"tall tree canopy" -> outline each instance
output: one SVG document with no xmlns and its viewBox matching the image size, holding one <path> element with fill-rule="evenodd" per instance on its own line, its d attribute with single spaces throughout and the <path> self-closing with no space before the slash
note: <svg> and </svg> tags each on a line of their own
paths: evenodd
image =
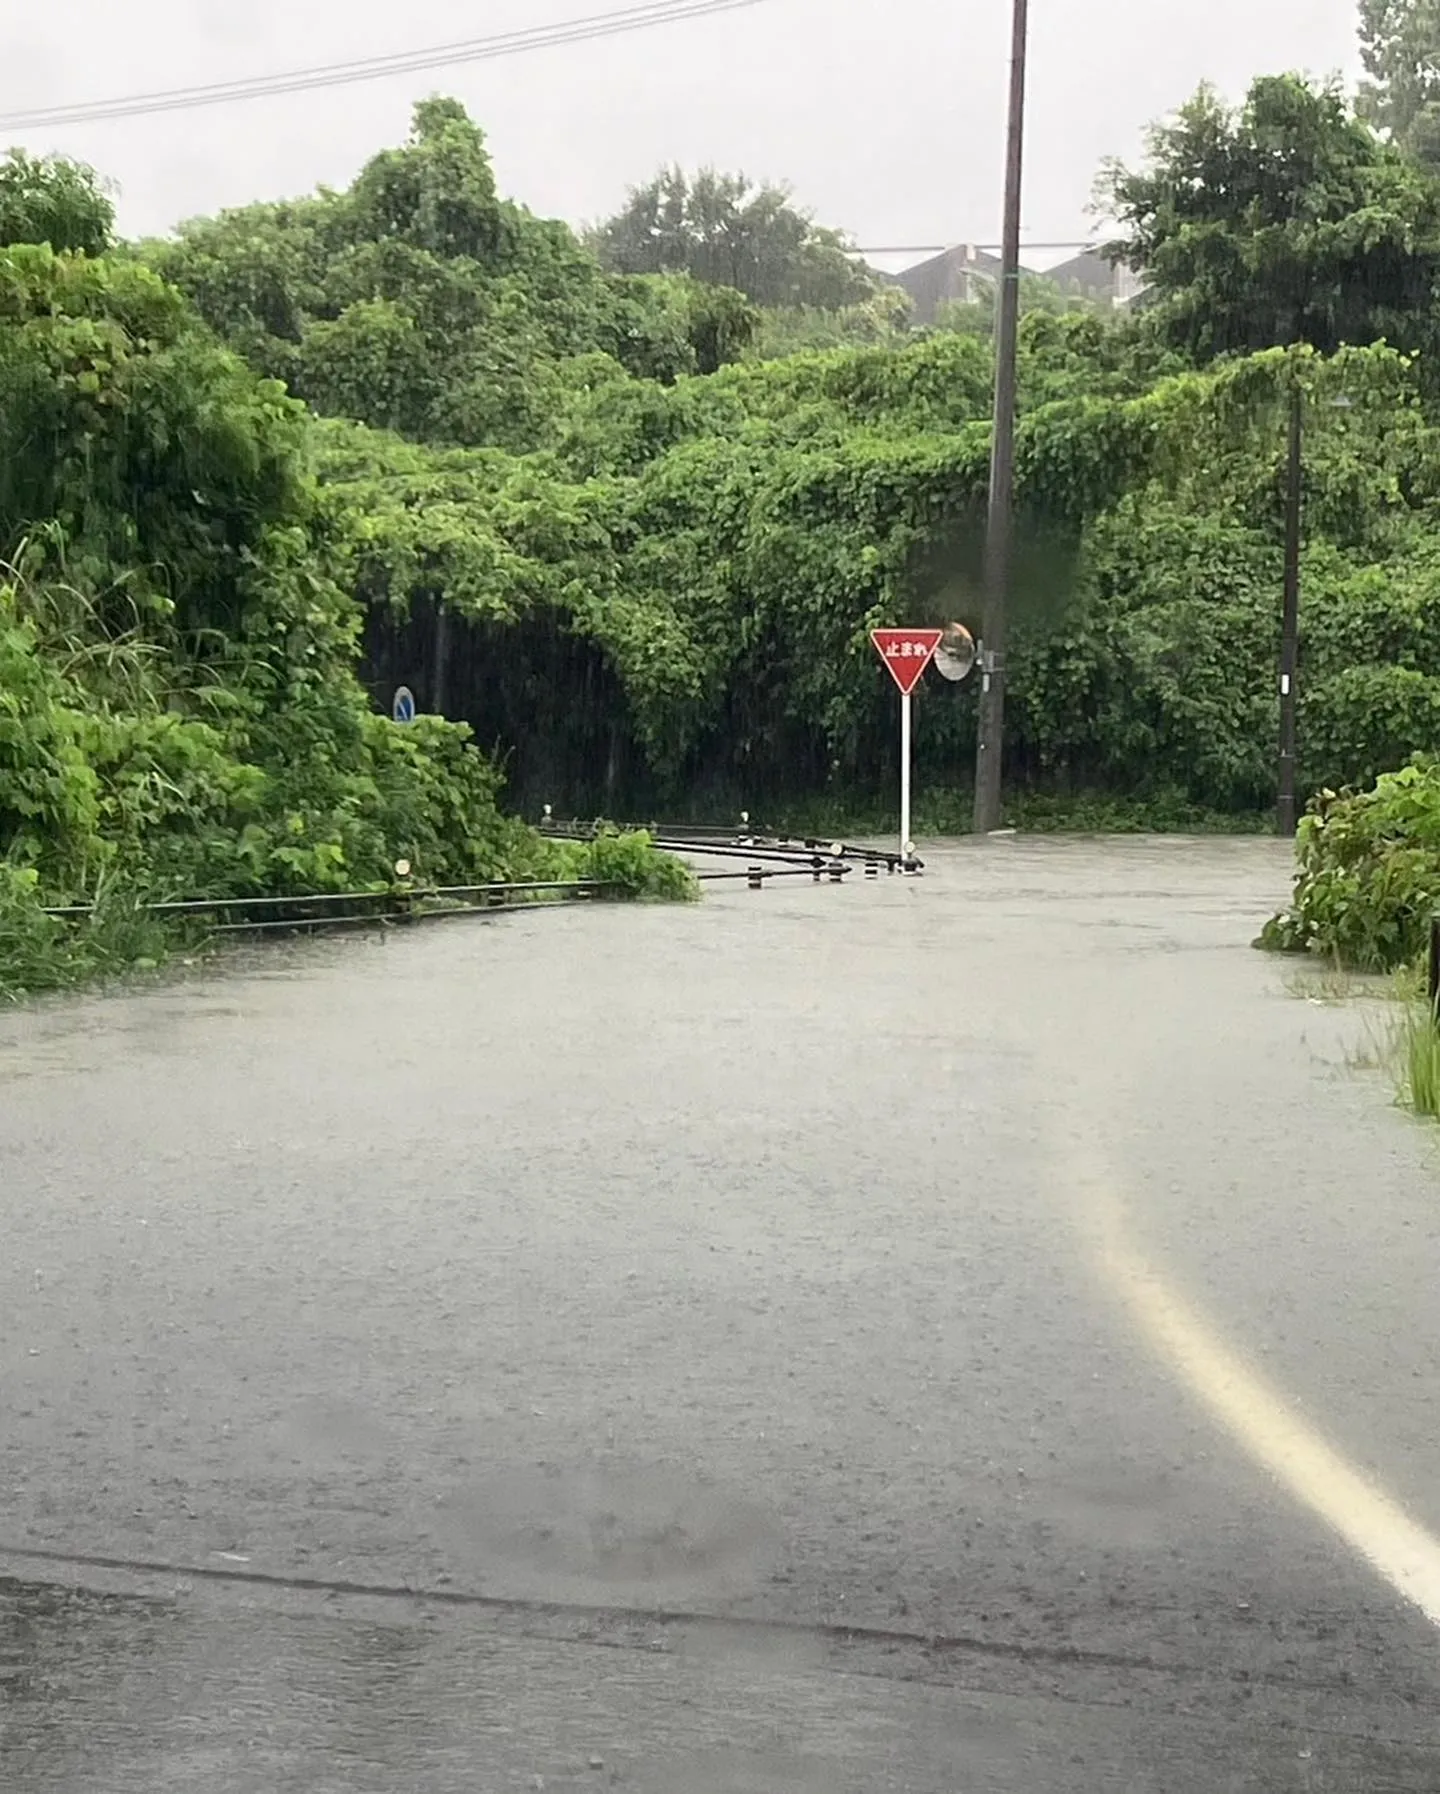
<svg viewBox="0 0 1440 1794">
<path fill-rule="evenodd" d="M 870 270 L 853 258 L 843 234 L 817 224 L 810 215 L 794 205 L 789 189 L 771 184 L 756 185 L 744 176 L 703 169 L 692 177 L 673 166 L 631 193 L 623 210 L 591 234 L 604 265 L 627 274 L 684 273 L 699 281 L 737 289 L 758 305 L 817 307 L 832 310 L 864 302 L 879 284 Z"/>
<path fill-rule="evenodd" d="M 1147 275 L 1156 298 L 1155 321 L 1170 341 L 1201 360 L 1232 352 L 1305 342 L 1323 351 L 1385 339 L 1405 351 L 1426 348 L 1434 341 L 1436 300 L 1440 287 L 1440 188 L 1354 114 L 1338 85 L 1312 86 L 1297 76 L 1257 79 L 1242 107 L 1231 109 L 1206 87 L 1150 137 L 1148 165 L 1137 171 L 1111 164 L 1103 181 L 1110 209 L 1126 231 L 1114 252 Z"/>
<path fill-rule="evenodd" d="M 0 247 L 23 243 L 48 244 L 56 253 L 77 252 L 98 257 L 110 244 L 114 220 L 114 207 L 97 174 L 85 165 L 60 157 L 33 157 L 19 149 L 12 149 L 0 165 Z"/>
<path fill-rule="evenodd" d="M 441 444 L 543 447 L 569 386 L 594 383 L 597 357 L 616 371 L 667 382 L 687 373 L 708 372 L 742 353 L 754 328 L 754 313 L 739 293 L 704 287 L 680 274 L 657 278 L 608 274 L 564 224 L 539 218 L 498 196 L 483 134 L 456 101 L 437 98 L 418 105 L 409 142 L 372 158 L 349 190 L 289 203 L 255 205 L 186 224 L 174 240 L 145 245 L 147 260 L 191 297 L 209 324 L 260 371 L 283 380 L 315 409 Z"/>
<path fill-rule="evenodd" d="M 1360 34 L 1363 64 L 1370 79 L 1361 85 L 1358 107 L 1361 115 L 1386 133 L 1415 160 L 1432 172 L 1440 171 L 1440 0 L 1360 0 Z"/>
</svg>

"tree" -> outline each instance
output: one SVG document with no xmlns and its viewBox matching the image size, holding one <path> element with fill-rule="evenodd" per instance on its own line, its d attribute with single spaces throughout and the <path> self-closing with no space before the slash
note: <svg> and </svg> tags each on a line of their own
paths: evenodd
<svg viewBox="0 0 1440 1794">
<path fill-rule="evenodd" d="M 1229 109 L 1206 87 L 1150 137 L 1148 166 L 1136 172 L 1112 163 L 1101 180 L 1108 208 L 1127 230 L 1111 253 L 1147 274 L 1156 302 L 1151 316 L 1165 337 L 1197 358 L 1304 342 L 1324 351 L 1383 340 L 1405 350 L 1423 350 L 1434 341 L 1440 276 L 1440 189 L 1352 112 L 1338 85 L 1311 86 L 1296 76 L 1257 79 L 1242 108 Z"/>
<path fill-rule="evenodd" d="M 1433 172 L 1440 171 L 1440 0 L 1360 0 L 1360 31 L 1362 62 L 1370 79 L 1361 86 L 1357 107 L 1360 115 L 1385 133 L 1419 164 Z"/>
<path fill-rule="evenodd" d="M 816 306 L 830 311 L 863 302 L 874 294 L 878 283 L 872 273 L 854 259 L 841 233 L 816 224 L 811 216 L 795 207 L 787 188 L 769 184 L 757 186 L 742 175 L 703 169 L 692 178 L 673 166 L 630 194 L 624 209 L 590 235 L 604 265 L 622 273 L 685 273 L 702 282 L 737 289 L 758 306 Z"/>
<path fill-rule="evenodd" d="M 98 176 L 86 165 L 59 157 L 32 157 L 22 150 L 13 148 L 0 166 L 0 247 L 23 243 L 48 244 L 56 253 L 73 252 L 97 257 L 110 245 L 115 209 Z"/>
<path fill-rule="evenodd" d="M 254 205 L 185 224 L 174 240 L 144 245 L 143 257 L 190 297 L 210 325 L 259 372 L 284 381 L 315 409 L 437 443 L 533 450 L 552 438 L 570 363 L 602 355 L 637 377 L 671 382 L 686 374 L 707 373 L 743 354 L 755 329 L 755 312 L 741 294 L 673 275 L 664 278 L 607 272 L 568 227 L 498 198 L 483 134 L 456 101 L 432 98 L 417 107 L 408 143 L 373 157 L 346 193 L 322 192 L 294 203 Z"/>
<path fill-rule="evenodd" d="M 415 107 L 411 136 L 405 147 L 381 152 L 366 165 L 347 197 L 356 236 L 371 241 L 396 236 L 442 259 L 465 257 L 490 266 L 506 260 L 512 247 L 512 224 L 499 200 L 483 133 L 457 100 L 432 96 Z"/>
</svg>

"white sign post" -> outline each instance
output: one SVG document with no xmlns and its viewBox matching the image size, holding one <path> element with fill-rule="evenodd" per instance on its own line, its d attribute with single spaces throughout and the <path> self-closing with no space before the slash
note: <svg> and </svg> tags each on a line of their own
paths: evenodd
<svg viewBox="0 0 1440 1794">
<path fill-rule="evenodd" d="M 899 863 L 902 870 L 908 869 L 914 860 L 914 844 L 911 838 L 912 782 L 913 692 L 941 645 L 944 632 L 938 629 L 880 629 L 872 632 L 872 643 L 901 693 L 900 766 L 900 822 Z"/>
</svg>

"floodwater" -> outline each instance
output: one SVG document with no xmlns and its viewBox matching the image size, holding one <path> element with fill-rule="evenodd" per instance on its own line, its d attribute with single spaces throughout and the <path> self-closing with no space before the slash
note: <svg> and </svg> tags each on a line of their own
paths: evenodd
<svg viewBox="0 0 1440 1794">
<path fill-rule="evenodd" d="M 1430 1790 L 1440 1786 L 1440 1624 L 1425 1607 L 1426 1541 L 1440 1540 L 1440 1168 L 1432 1135 L 1397 1112 L 1372 1048 L 1384 1017 L 1248 947 L 1288 880 L 1277 843 L 1013 840 L 933 850 L 924 879 L 720 888 L 700 907 L 555 910 L 257 952 L 164 986 L 0 1016 L 0 1787 L 18 1794 L 372 1790 L 377 1794 L 616 1786 L 673 1794 L 976 1789 L 1029 1793 Z M 1394 1566 L 1401 1520 L 1420 1567 L 1408 1585 Z"/>
</svg>

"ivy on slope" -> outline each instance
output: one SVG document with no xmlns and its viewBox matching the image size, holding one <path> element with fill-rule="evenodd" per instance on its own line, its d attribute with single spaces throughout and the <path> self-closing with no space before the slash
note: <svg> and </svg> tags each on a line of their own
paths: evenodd
<svg viewBox="0 0 1440 1794">
<path fill-rule="evenodd" d="M 642 789 L 679 801 L 720 790 L 756 804 L 799 791 L 862 789 L 882 782 L 892 724 L 865 640 L 877 621 L 978 619 L 981 516 L 988 465 L 988 369 L 982 344 L 938 335 L 897 349 L 846 351 L 730 368 L 666 388 L 619 377 L 578 396 L 554 449 L 523 457 L 444 454 L 329 427 L 319 467 L 350 584 L 403 613 L 434 596 L 486 627 L 486 690 L 566 676 L 544 646 L 557 631 L 603 669 L 551 725 L 576 728 L 570 777 L 597 802 L 584 765 L 602 724 L 622 731 Z M 1361 779 L 1432 739 L 1440 639 L 1426 634 L 1432 602 L 1433 440 L 1406 360 L 1377 348 L 1331 357 L 1271 350 L 1207 373 L 1171 374 L 1140 390 L 1060 394 L 1024 414 L 1017 451 L 1021 506 L 1011 750 L 1014 773 L 1042 789 L 1178 795 L 1211 809 L 1258 810 L 1272 791 L 1285 416 L 1292 384 L 1303 388 L 1308 421 L 1304 741 L 1311 780 Z M 974 725 L 966 695 L 926 690 L 920 743 L 925 777 L 961 781 Z M 497 711 L 523 730 L 518 699 Z"/>
<path fill-rule="evenodd" d="M 215 332 L 263 375 L 279 379 L 315 410 L 438 444 L 531 450 L 549 443 L 571 392 L 599 369 L 658 382 L 713 369 L 743 351 L 757 318 L 741 295 L 700 285 L 685 277 L 608 275 L 568 228 L 499 198 L 483 134 L 456 101 L 436 98 L 419 104 L 409 142 L 373 157 L 347 191 L 241 208 L 184 224 L 174 238 L 141 244 L 138 253 L 188 297 Z"/>
</svg>

